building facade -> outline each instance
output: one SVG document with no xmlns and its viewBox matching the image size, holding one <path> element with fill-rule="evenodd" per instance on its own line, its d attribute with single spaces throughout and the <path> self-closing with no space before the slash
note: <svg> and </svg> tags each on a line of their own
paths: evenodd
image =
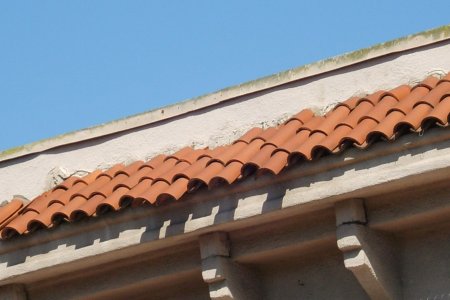
<svg viewBox="0 0 450 300">
<path fill-rule="evenodd" d="M 450 297 L 450 246 L 448 239 L 450 208 L 450 134 L 448 127 L 450 111 L 450 30 L 447 26 L 278 74 L 122 120 L 0 153 L 0 196 L 7 200 L 0 210 L 0 299 L 312 299 L 444 299 Z"/>
</svg>

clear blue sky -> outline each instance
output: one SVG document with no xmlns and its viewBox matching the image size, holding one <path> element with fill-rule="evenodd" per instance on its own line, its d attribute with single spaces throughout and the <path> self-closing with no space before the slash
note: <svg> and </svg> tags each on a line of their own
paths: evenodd
<svg viewBox="0 0 450 300">
<path fill-rule="evenodd" d="M 135 114 L 267 75 L 406 35 L 422 31 L 450 23 L 450 1 L 202 1 L 59 1 L 3 1 L 0 5 L 0 113 L 0 150 Z"/>
</svg>

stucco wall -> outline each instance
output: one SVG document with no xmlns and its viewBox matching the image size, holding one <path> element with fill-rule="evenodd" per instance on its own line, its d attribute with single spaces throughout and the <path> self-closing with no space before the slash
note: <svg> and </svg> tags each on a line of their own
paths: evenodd
<svg viewBox="0 0 450 300">
<path fill-rule="evenodd" d="M 299 80 L 266 90 L 243 96 L 198 110 L 194 109 L 188 113 L 130 130 L 72 144 L 0 162 L 0 200 L 8 200 L 17 193 L 31 199 L 50 186 L 53 177 L 61 173 L 67 175 L 79 170 L 86 171 L 106 167 L 115 163 L 147 158 L 159 153 L 170 152 L 188 145 L 197 147 L 214 146 L 230 142 L 252 126 L 272 125 L 305 108 L 312 108 L 320 112 L 337 102 L 352 96 L 368 93 L 381 89 L 388 89 L 404 83 L 414 83 L 431 73 L 437 73 L 450 70 L 450 44 L 449 40 L 413 49 L 400 53 L 395 53 L 311 77 Z"/>
<path fill-rule="evenodd" d="M 261 267 L 262 285 L 267 299 L 369 299 L 356 280 L 351 272 L 345 269 L 342 262 L 342 254 L 333 249 L 328 249 L 327 251 L 297 258 L 291 257 L 268 264 Z M 450 294 L 450 248 L 447 235 L 441 231 L 449 226 L 438 228 L 425 232 L 420 230 L 396 235 L 395 239 L 397 248 L 398 260 L 401 271 L 403 299 L 448 299 Z"/>
<path fill-rule="evenodd" d="M 428 232 L 419 234 L 418 236 L 407 236 L 399 240 L 401 252 L 400 256 L 404 294 L 404 299 L 446 299 L 450 298 L 450 245 L 448 241 L 448 227 L 441 227 L 437 226 Z"/>
<path fill-rule="evenodd" d="M 369 299 L 349 270 L 346 270 L 343 264 L 342 255 L 337 248 L 330 248 L 314 254 L 300 257 L 287 257 L 283 260 L 277 260 L 270 263 L 259 268 L 261 273 L 261 286 L 264 291 L 265 299 L 343 299 Z"/>
</svg>

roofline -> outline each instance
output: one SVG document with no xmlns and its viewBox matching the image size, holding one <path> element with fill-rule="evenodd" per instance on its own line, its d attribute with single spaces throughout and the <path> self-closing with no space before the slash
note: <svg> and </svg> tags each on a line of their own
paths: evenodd
<svg viewBox="0 0 450 300">
<path fill-rule="evenodd" d="M 0 162 L 58 147 L 104 136 L 128 130 L 171 118 L 207 107 L 241 96 L 264 90 L 309 77 L 317 75 L 383 56 L 425 46 L 450 39 L 450 25 L 445 25 L 434 29 L 410 35 L 344 54 L 298 67 L 233 86 L 200 96 L 189 99 L 170 105 L 91 127 L 75 131 L 5 150 L 0 153 Z"/>
<path fill-rule="evenodd" d="M 55 269 L 48 273 L 54 267 L 72 271 L 82 265 L 82 259 L 93 259 L 96 265 L 127 256 L 178 246 L 182 243 L 191 241 L 200 235 L 211 232 L 228 232 L 238 230 L 243 226 L 254 227 L 269 223 L 278 224 L 277 220 L 284 220 L 334 206 L 337 202 L 350 199 L 379 196 L 433 183 L 446 182 L 450 168 L 450 130 L 437 127 L 419 139 L 415 134 L 405 135 L 394 143 L 376 143 L 370 152 L 351 147 L 344 155 L 330 155 L 313 164 L 305 164 L 303 168 L 293 168 L 275 178 L 269 175 L 256 180 L 248 180 L 234 187 L 213 191 L 206 190 L 174 205 L 163 205 L 157 209 L 138 209 L 109 214 L 101 218 L 91 218 L 74 226 L 69 223 L 62 224 L 53 230 L 41 230 L 29 236 L 20 236 L 10 240 L 0 240 L 0 261 L 5 261 L 13 253 L 19 263 L 0 264 L 0 285 L 27 281 L 35 275 L 41 280 L 48 276 L 54 276 Z M 371 222 L 374 229 L 398 228 L 432 220 L 437 216 L 448 220 L 449 210 L 446 198 L 420 207 L 420 214 L 416 206 L 402 213 L 389 206 L 386 213 L 375 212 Z M 334 188 L 330 193 L 330 177 L 334 183 Z M 84 247 L 77 247 L 82 239 Z M 338 169 L 346 171 L 336 173 Z"/>
</svg>

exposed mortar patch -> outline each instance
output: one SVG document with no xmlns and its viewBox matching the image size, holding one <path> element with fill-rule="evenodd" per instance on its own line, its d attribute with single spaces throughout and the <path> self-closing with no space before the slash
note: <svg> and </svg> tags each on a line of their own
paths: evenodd
<svg viewBox="0 0 450 300">
<path fill-rule="evenodd" d="M 69 170 L 68 168 L 60 167 L 53 167 L 48 173 L 46 182 L 45 186 L 45 190 L 49 190 L 61 183 L 68 178 L 72 176 L 82 177 L 90 173 L 90 171 L 84 170 Z"/>
</svg>

